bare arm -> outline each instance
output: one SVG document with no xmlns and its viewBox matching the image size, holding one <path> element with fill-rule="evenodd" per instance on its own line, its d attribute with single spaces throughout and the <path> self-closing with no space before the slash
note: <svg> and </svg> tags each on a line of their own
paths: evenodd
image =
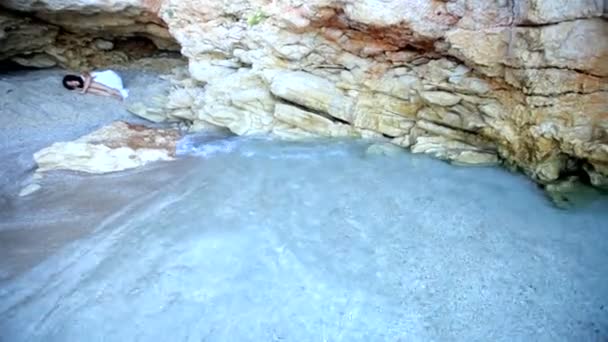
<svg viewBox="0 0 608 342">
<path fill-rule="evenodd" d="M 83 89 L 80 93 L 85 94 L 89 89 L 90 88 L 93 81 L 93 77 L 89 74 L 91 73 L 86 72 L 83 76 L 84 78 L 84 82 Z"/>
</svg>

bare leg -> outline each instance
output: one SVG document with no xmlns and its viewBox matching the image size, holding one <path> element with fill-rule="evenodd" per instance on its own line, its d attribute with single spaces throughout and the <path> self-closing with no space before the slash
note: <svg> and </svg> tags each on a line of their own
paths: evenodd
<svg viewBox="0 0 608 342">
<path fill-rule="evenodd" d="M 117 90 L 95 82 L 92 82 L 94 83 L 90 86 L 89 91 L 94 90 L 99 91 L 96 93 L 101 95 L 100 91 L 101 92 L 107 96 L 113 96 L 123 100 L 122 94 L 118 91 Z"/>
<path fill-rule="evenodd" d="M 118 96 L 115 94 L 106 90 L 103 90 L 91 87 L 92 88 L 89 88 L 88 92 L 92 94 L 111 97 L 116 97 L 122 100 L 122 96 Z"/>
</svg>

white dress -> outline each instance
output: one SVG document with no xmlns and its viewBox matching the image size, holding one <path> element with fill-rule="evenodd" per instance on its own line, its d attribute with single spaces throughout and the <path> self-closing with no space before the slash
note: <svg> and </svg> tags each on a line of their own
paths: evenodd
<svg viewBox="0 0 608 342">
<path fill-rule="evenodd" d="M 92 75 L 94 81 L 119 91 L 123 97 L 123 98 L 127 98 L 128 94 L 128 90 L 124 88 L 122 80 L 120 76 L 115 72 L 111 70 L 105 70 L 103 71 L 97 71 L 91 72 L 91 77 Z"/>
</svg>

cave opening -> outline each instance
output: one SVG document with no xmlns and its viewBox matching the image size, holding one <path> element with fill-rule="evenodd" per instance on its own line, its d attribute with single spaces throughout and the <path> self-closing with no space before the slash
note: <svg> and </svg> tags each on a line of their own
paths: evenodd
<svg viewBox="0 0 608 342">
<path fill-rule="evenodd" d="M 5 74 L 18 72 L 39 70 L 37 69 L 40 69 L 38 67 L 23 65 L 18 63 L 13 60 L 9 59 L 5 60 L 0 61 L 0 73 Z"/>
</svg>

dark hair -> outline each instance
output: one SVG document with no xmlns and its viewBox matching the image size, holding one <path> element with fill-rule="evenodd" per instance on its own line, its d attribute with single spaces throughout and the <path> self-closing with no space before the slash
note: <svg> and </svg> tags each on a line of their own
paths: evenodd
<svg viewBox="0 0 608 342">
<path fill-rule="evenodd" d="M 82 78 L 80 76 L 76 75 L 66 75 L 63 79 L 63 86 L 67 89 L 71 90 L 75 89 L 75 87 L 68 84 L 68 82 L 73 81 L 78 81 L 79 85 L 78 88 L 82 88 L 84 86 L 84 82 Z"/>
</svg>

